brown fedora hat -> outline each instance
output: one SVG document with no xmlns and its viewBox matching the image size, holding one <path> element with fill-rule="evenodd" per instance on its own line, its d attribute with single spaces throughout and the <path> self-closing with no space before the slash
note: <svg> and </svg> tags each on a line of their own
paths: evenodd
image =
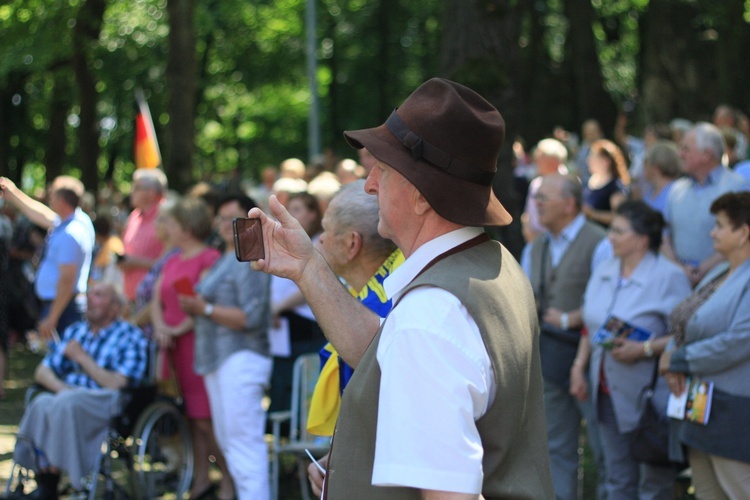
<svg viewBox="0 0 750 500">
<path fill-rule="evenodd" d="M 489 102 L 467 87 L 444 79 L 433 78 L 421 85 L 391 115 L 385 124 L 374 128 L 343 132 L 350 146 L 358 149 L 365 148 L 376 158 L 399 172 L 417 188 L 440 216 L 458 224 L 474 226 L 496 226 L 509 224 L 513 219 L 493 193 L 492 184 L 497 167 L 498 156 L 504 137 L 504 122 L 502 116 Z"/>
</svg>

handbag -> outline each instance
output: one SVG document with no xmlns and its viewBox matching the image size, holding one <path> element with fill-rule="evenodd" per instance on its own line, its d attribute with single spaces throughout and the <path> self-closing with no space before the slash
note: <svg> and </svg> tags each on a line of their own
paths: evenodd
<svg viewBox="0 0 750 500">
<path fill-rule="evenodd" d="M 542 372 L 544 379 L 565 387 L 569 385 L 570 370 L 578 350 L 578 345 L 581 335 L 581 330 L 570 329 L 566 330 L 547 323 L 541 323 L 539 346 Z"/>
<path fill-rule="evenodd" d="M 164 351 L 162 356 L 160 356 L 160 361 L 166 364 L 167 373 L 165 377 L 159 377 L 156 382 L 157 390 L 158 394 L 174 401 L 179 408 L 183 403 L 183 395 L 177 376 L 173 361 L 169 351 Z M 162 373 L 161 369 L 158 369 L 157 374 L 161 374 Z"/>
<path fill-rule="evenodd" d="M 672 464 L 668 456 L 669 444 L 669 420 L 666 414 L 662 415 L 654 405 L 653 400 L 658 374 L 658 360 L 654 366 L 654 370 L 651 383 L 643 389 L 640 399 L 641 412 L 637 428 L 630 434 L 630 452 L 633 459 L 640 462 L 658 466 L 667 466 Z"/>
</svg>

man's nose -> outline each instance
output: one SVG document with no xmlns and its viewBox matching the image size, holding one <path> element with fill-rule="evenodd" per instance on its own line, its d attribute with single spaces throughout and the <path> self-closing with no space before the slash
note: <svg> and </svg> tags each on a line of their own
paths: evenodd
<svg viewBox="0 0 750 500">
<path fill-rule="evenodd" d="M 374 167 L 367 177 L 364 185 L 364 189 L 366 193 L 371 194 L 377 194 L 377 182 L 375 179 L 376 174 L 375 173 L 376 169 Z"/>
</svg>

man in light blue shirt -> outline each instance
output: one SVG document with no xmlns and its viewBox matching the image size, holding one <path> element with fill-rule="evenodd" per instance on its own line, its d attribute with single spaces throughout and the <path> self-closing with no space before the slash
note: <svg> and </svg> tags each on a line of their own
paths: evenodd
<svg viewBox="0 0 750 500">
<path fill-rule="evenodd" d="M 57 331 L 61 332 L 71 324 L 82 319 L 85 309 L 87 284 L 95 239 L 93 225 L 89 217 L 78 206 L 85 188 L 79 180 L 69 176 L 58 176 L 49 189 L 49 206 L 31 198 L 18 188 L 8 178 L 0 178 L 0 187 L 4 197 L 36 225 L 50 230 L 42 259 L 36 274 L 35 291 L 42 304 L 41 320 L 38 326 L 39 335 L 48 340 L 53 339 Z"/>
<path fill-rule="evenodd" d="M 683 166 L 683 170 L 687 177 L 675 181 L 668 197 L 664 214 L 669 229 L 662 253 L 682 266 L 694 287 L 707 272 L 724 259 L 719 253 L 714 251 L 710 232 L 714 224 L 714 219 L 709 210 L 711 203 L 718 197 L 726 192 L 750 190 L 750 181 L 722 166 L 721 161 L 725 148 L 723 138 L 719 129 L 711 124 L 703 122 L 696 125 L 686 133 L 680 146 L 680 154 Z"/>
</svg>

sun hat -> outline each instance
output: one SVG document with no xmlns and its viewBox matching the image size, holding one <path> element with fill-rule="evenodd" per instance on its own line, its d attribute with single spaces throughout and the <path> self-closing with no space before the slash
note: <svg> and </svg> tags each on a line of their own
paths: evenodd
<svg viewBox="0 0 750 500">
<path fill-rule="evenodd" d="M 390 116 L 383 125 L 373 128 L 344 132 L 345 138 L 351 146 L 357 149 L 365 148 L 376 158 L 399 172 L 419 190 L 438 215 L 452 222 L 472 226 L 497 226 L 509 224 L 513 219 L 493 193 L 492 184 L 497 168 L 497 161 L 505 130 L 504 121 L 498 110 L 478 94 L 465 86 L 445 79 L 433 78 L 421 85 Z"/>
</svg>

